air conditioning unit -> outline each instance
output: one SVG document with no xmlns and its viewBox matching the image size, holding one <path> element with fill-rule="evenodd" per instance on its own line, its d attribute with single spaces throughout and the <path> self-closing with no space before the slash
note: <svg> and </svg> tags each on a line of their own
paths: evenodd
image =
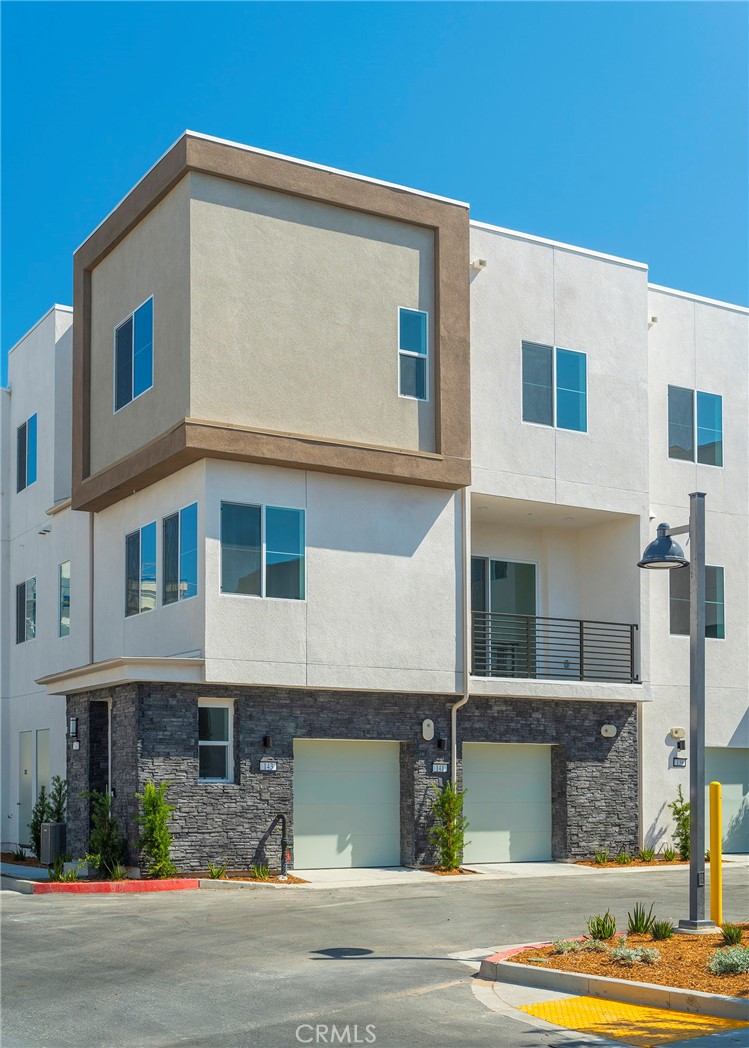
<svg viewBox="0 0 749 1048">
<path fill-rule="evenodd" d="M 41 837 L 40 860 L 44 865 L 52 865 L 58 857 L 66 851 L 66 824 L 62 822 L 42 822 L 41 827 Z"/>
</svg>

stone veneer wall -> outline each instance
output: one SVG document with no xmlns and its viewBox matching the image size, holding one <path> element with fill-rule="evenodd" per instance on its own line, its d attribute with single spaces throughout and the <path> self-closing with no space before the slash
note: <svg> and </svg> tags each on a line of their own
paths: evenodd
<svg viewBox="0 0 749 1048">
<path fill-rule="evenodd" d="M 89 760 L 89 700 L 112 698 L 113 761 L 112 778 L 117 816 L 126 832 L 131 862 L 137 862 L 137 804 L 134 797 L 148 779 L 170 780 L 169 801 L 176 806 L 172 823 L 175 861 L 182 870 L 205 869 L 208 862 L 228 861 L 230 866 L 245 868 L 258 861 L 277 866 L 280 853 L 279 812 L 286 812 L 293 845 L 293 738 L 389 739 L 401 741 L 401 860 L 406 864 L 429 864 L 436 858 L 427 838 L 431 821 L 432 783 L 441 783 L 447 776 L 431 774 L 432 761 L 450 757 L 436 745 L 440 736 L 449 740 L 449 714 L 452 696 L 349 693 L 249 687 L 142 684 L 121 686 L 74 696 L 68 700 L 68 716 L 79 716 L 80 749 L 74 752 L 68 740 L 68 775 L 73 795 L 79 782 L 87 782 Z M 638 838 L 638 786 L 636 708 L 634 704 L 501 699 L 473 698 L 458 714 L 459 740 L 552 744 L 552 813 L 554 858 L 572 858 L 590 855 L 596 847 L 636 849 Z M 234 782 L 229 784 L 198 783 L 198 698 L 202 697 L 234 699 Z M 71 850 L 80 851 L 88 818 L 88 807 L 75 800 L 70 809 Z M 420 725 L 428 717 L 435 722 L 435 738 L 425 743 Z M 260 773 L 259 762 L 265 755 L 277 761 L 276 773 Z M 613 722 L 619 731 L 613 740 L 601 738 L 600 725 Z M 263 736 L 272 735 L 272 748 L 263 748 Z"/>
</svg>

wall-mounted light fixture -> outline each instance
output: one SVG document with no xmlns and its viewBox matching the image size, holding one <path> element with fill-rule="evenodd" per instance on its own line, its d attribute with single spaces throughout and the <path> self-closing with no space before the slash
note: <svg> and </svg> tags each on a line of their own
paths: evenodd
<svg viewBox="0 0 749 1048">
<path fill-rule="evenodd" d="M 69 737 L 72 739 L 78 739 L 78 717 L 70 717 L 69 720 Z"/>
<path fill-rule="evenodd" d="M 439 737 L 437 745 L 439 750 L 447 750 L 447 739 L 444 737 Z"/>
<path fill-rule="evenodd" d="M 263 746 L 266 748 L 270 748 L 272 745 L 272 736 L 268 734 L 263 736 Z"/>
</svg>

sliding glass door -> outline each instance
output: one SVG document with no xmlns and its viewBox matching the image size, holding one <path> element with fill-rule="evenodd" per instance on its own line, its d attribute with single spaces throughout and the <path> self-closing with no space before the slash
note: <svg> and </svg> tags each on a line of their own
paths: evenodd
<svg viewBox="0 0 749 1048">
<path fill-rule="evenodd" d="M 536 565 L 531 563 L 513 562 L 488 558 L 473 557 L 471 562 L 473 627 L 474 675 L 497 677 L 536 677 Z"/>
</svg>

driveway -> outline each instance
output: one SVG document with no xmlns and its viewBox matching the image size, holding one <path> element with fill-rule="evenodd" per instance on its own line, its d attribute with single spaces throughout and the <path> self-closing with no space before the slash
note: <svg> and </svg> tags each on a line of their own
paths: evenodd
<svg viewBox="0 0 749 1048">
<path fill-rule="evenodd" d="M 471 992 L 472 971 L 449 955 L 502 944 L 580 934 L 588 914 L 612 908 L 622 927 L 635 901 L 655 902 L 659 917 L 683 918 L 688 897 L 686 869 L 663 872 L 610 871 L 591 876 L 496 880 L 467 877 L 456 883 L 435 877 L 428 883 L 322 890 L 268 889 L 112 896 L 27 896 L 2 892 L 3 974 L 3 1048 L 294 1048 L 301 1043 L 370 1043 L 382 1048 L 440 1048 L 458 1044 L 479 1048 L 533 1048 L 582 1042 L 538 1029 L 488 1010 Z M 726 919 L 746 919 L 749 896 L 749 869 L 738 866 L 725 869 Z"/>
</svg>

